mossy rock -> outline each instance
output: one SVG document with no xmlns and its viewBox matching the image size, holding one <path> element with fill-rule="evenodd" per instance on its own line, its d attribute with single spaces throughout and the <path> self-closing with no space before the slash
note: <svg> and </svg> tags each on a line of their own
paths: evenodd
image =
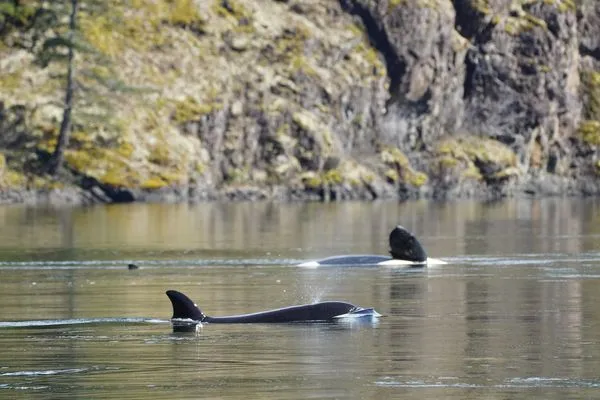
<svg viewBox="0 0 600 400">
<path fill-rule="evenodd" d="M 132 143 L 126 140 L 121 140 L 118 147 L 117 147 L 116 151 L 119 155 L 128 159 L 130 159 L 133 155 L 135 151 L 135 145 Z"/>
<path fill-rule="evenodd" d="M 117 166 L 110 166 L 108 170 L 97 178 L 99 182 L 115 187 L 126 188 L 137 187 L 140 183 L 141 179 L 137 172 L 131 169 Z"/>
<path fill-rule="evenodd" d="M 65 153 L 64 158 L 67 165 L 74 170 L 78 172 L 86 174 L 87 170 L 95 164 L 97 160 L 96 155 L 96 151 L 72 150 L 66 150 Z"/>
<path fill-rule="evenodd" d="M 175 122 L 181 124 L 190 121 L 197 120 L 203 116 L 209 114 L 222 108 L 221 104 L 217 102 L 201 103 L 192 97 L 188 97 L 183 100 L 173 102 L 174 111 L 173 111 L 171 119 Z"/>
<path fill-rule="evenodd" d="M 29 179 L 24 173 L 7 168 L 0 175 L 0 187 L 16 189 L 26 187 L 28 184 Z"/>
<path fill-rule="evenodd" d="M 148 161 L 154 164 L 161 166 L 169 166 L 175 163 L 172 154 L 171 156 L 171 151 L 167 143 L 162 142 L 155 145 L 150 149 L 150 153 L 148 159 Z"/>
<path fill-rule="evenodd" d="M 509 147 L 494 139 L 476 136 L 461 136 L 448 138 L 439 142 L 434 151 L 436 155 L 443 158 L 448 157 L 458 160 L 468 160 L 473 161 L 478 160 L 486 162 L 492 162 L 504 166 L 516 166 L 517 162 L 517 157 L 513 150 Z"/>
<path fill-rule="evenodd" d="M 382 162 L 386 164 L 394 166 L 399 168 L 403 168 L 408 167 L 410 163 L 407 156 L 399 149 L 395 147 L 389 146 L 385 146 L 380 152 L 380 157 Z"/>
<path fill-rule="evenodd" d="M 309 171 L 301 174 L 301 180 L 306 188 L 311 189 L 321 189 L 326 186 L 337 185 L 344 183 L 344 179 L 340 171 L 334 169 L 324 173 L 320 173 Z"/>
<path fill-rule="evenodd" d="M 197 32 L 204 32 L 206 21 L 200 14 L 199 9 L 194 0 L 162 0 L 152 1 L 134 0 L 130 2 L 113 2 L 110 13 L 95 14 L 81 13 L 80 24 L 84 37 L 101 53 L 110 57 L 116 58 L 127 49 L 135 49 L 139 51 L 147 51 L 157 46 L 161 46 L 168 42 L 168 35 L 165 31 L 164 25 L 181 26 Z"/>
<path fill-rule="evenodd" d="M 384 174 L 384 175 L 388 183 L 395 184 L 399 183 L 400 179 L 400 177 L 397 170 L 395 169 L 389 168 Z"/>
<path fill-rule="evenodd" d="M 168 186 L 168 182 L 167 182 L 163 179 L 160 177 L 151 177 L 141 182 L 140 187 L 140 188 L 148 190 L 157 190 Z"/>
<path fill-rule="evenodd" d="M 4 91 L 12 91 L 18 89 L 22 86 L 22 75 L 24 70 L 21 69 L 16 71 L 4 74 L 0 74 L 0 87 L 2 87 Z"/>
<path fill-rule="evenodd" d="M 588 71 L 581 72 L 582 87 L 587 101 L 584 107 L 584 116 L 590 120 L 595 120 L 600 121 L 600 71 Z"/>
<path fill-rule="evenodd" d="M 129 160 L 125 159 L 114 149 L 96 148 L 91 150 L 67 150 L 65 153 L 65 161 L 67 165 L 75 171 L 85 176 L 90 176 L 102 183 L 116 187 L 129 188 L 138 187 L 144 181 L 145 169 L 142 167 L 134 167 Z"/>
<path fill-rule="evenodd" d="M 368 170 L 356 162 L 349 160 L 344 160 L 337 168 L 333 168 L 327 171 L 318 172 L 310 171 L 304 172 L 299 176 L 306 189 L 323 189 L 327 187 L 348 184 L 355 187 L 373 179 L 373 174 Z"/>
<path fill-rule="evenodd" d="M 299 111 L 292 114 L 292 120 L 296 128 L 296 133 L 299 143 L 305 142 L 302 137 L 308 138 L 311 143 L 310 148 L 297 148 L 304 158 L 310 159 L 313 158 L 325 158 L 333 152 L 333 136 L 330 130 L 325 126 L 311 113 L 304 111 Z"/>
<path fill-rule="evenodd" d="M 322 186 L 323 182 L 319 174 L 315 172 L 311 171 L 306 171 L 308 172 L 305 172 L 300 175 L 300 179 L 304 185 L 307 189 L 320 189 Z"/>
<path fill-rule="evenodd" d="M 199 31 L 202 32 L 206 23 L 199 11 L 199 8 L 194 0 L 170 0 L 168 5 L 165 9 L 165 16 L 163 21 L 174 25 L 190 28 L 194 28 Z"/>
<path fill-rule="evenodd" d="M 423 186 L 429 181 L 428 175 L 422 172 L 417 172 L 411 171 L 411 173 L 407 174 L 406 179 L 406 183 L 418 188 Z"/>
<path fill-rule="evenodd" d="M 231 17 L 237 20 L 250 17 L 251 13 L 237 0 L 229 0 L 225 1 L 221 0 L 214 0 L 212 8 L 215 13 L 220 17 L 227 18 Z"/>
<path fill-rule="evenodd" d="M 586 143 L 591 145 L 596 146 L 600 145 L 600 121 L 594 120 L 585 120 L 580 123 L 578 129 L 578 133 L 582 140 Z"/>
<path fill-rule="evenodd" d="M 576 12 L 577 10 L 577 5 L 575 1 L 573 0 L 543 0 L 543 3 L 547 5 L 555 6 L 558 10 L 560 12 Z"/>
<path fill-rule="evenodd" d="M 305 45 L 307 40 L 311 38 L 311 31 L 307 26 L 300 22 L 296 22 L 282 33 L 271 40 L 269 46 L 264 48 L 261 54 L 261 64 L 265 64 L 281 63 L 289 65 L 289 72 L 296 72 L 302 68 L 306 68 L 313 76 L 317 73 L 305 57 Z"/>
<path fill-rule="evenodd" d="M 478 180 L 484 179 L 504 179 L 518 174 L 517 161 L 517 156 L 509 147 L 498 141 L 488 138 L 476 136 L 459 136 L 442 139 L 434 149 L 434 157 L 439 175 L 456 174 L 461 178 Z"/>
<path fill-rule="evenodd" d="M 380 159 L 389 169 L 383 174 L 389 183 L 398 183 L 402 182 L 415 187 L 420 187 L 426 184 L 428 180 L 428 176 L 424 172 L 416 171 L 413 169 L 407 156 L 398 148 L 390 146 L 384 146 L 380 151 Z"/>
<path fill-rule="evenodd" d="M 388 12 L 393 10 L 395 8 L 401 6 L 408 5 L 426 8 L 430 8 L 435 9 L 439 6 L 438 1 L 440 0 L 388 0 Z"/>
<path fill-rule="evenodd" d="M 515 17 L 509 16 L 499 22 L 500 23 L 504 22 L 504 28 L 505 32 L 511 35 L 516 36 L 523 32 L 531 30 L 535 28 L 541 28 L 545 30 L 547 29 L 547 25 L 545 21 L 527 13 L 521 17 Z"/>
<path fill-rule="evenodd" d="M 339 169 L 331 169 L 323 174 L 323 182 L 327 184 L 334 185 L 341 184 L 344 180 L 342 173 Z"/>
<path fill-rule="evenodd" d="M 492 11 L 490 7 L 489 0 L 471 0 L 470 3 L 473 9 L 479 13 L 483 15 L 488 15 L 492 13 Z"/>
</svg>

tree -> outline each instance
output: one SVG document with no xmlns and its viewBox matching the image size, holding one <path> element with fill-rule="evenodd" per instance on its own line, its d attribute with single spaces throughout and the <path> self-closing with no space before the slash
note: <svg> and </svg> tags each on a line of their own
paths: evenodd
<svg viewBox="0 0 600 400">
<path fill-rule="evenodd" d="M 65 87 L 65 94 L 63 110 L 63 115 L 60 127 L 57 143 L 55 149 L 48 162 L 47 170 L 51 175 L 55 175 L 61 166 L 64 160 L 64 152 L 68 145 L 71 130 L 74 89 L 74 84 L 75 56 L 73 39 L 76 28 L 77 30 L 78 0 L 71 0 L 71 10 L 69 18 L 69 29 L 66 42 L 67 48 L 67 73 Z M 45 45 L 49 44 L 46 41 Z"/>
<path fill-rule="evenodd" d="M 85 120 L 89 120 L 93 115 L 87 115 L 81 110 L 76 113 L 76 108 L 81 108 L 82 103 L 96 102 L 100 109 L 108 109 L 110 102 L 106 95 L 107 91 L 116 92 L 130 89 L 119 80 L 116 73 L 112 70 L 110 61 L 99 51 L 86 40 L 79 26 L 79 19 L 83 14 L 87 16 L 108 14 L 111 9 L 112 2 L 104 0 L 71 0 L 67 2 L 42 2 L 38 13 L 41 17 L 36 20 L 35 26 L 36 31 L 51 31 L 51 35 L 44 39 L 42 45 L 34 49 L 38 63 L 44 68 L 53 63 L 62 63 L 66 70 L 66 74 L 55 76 L 64 81 L 64 95 L 61 107 L 63 111 L 56 145 L 46 164 L 46 172 L 55 176 L 62 167 L 74 123 L 83 124 Z M 65 15 L 69 15 L 67 25 L 63 23 Z M 95 116 L 105 118 L 105 114 Z M 112 17 L 119 18 L 117 14 Z"/>
</svg>

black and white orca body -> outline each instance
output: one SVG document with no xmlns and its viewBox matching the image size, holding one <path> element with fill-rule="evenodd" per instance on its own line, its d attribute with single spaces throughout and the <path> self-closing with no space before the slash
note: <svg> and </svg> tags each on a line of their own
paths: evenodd
<svg viewBox="0 0 600 400">
<path fill-rule="evenodd" d="M 390 252 L 391 256 L 371 255 L 348 255 L 328 257 L 324 259 L 305 262 L 298 265 L 301 267 L 340 266 L 389 266 L 422 267 L 435 265 L 446 264 L 443 260 L 428 257 L 424 249 L 418 240 L 404 227 L 398 225 L 391 232 L 389 238 Z"/>
<path fill-rule="evenodd" d="M 178 326 L 188 326 L 203 323 L 279 323 L 302 322 L 328 322 L 348 318 L 377 318 L 382 316 L 372 308 L 363 308 L 346 302 L 330 301 L 311 304 L 293 306 L 259 312 L 254 313 L 219 317 L 212 317 L 204 314 L 189 297 L 182 293 L 174 290 L 168 290 L 166 293 L 172 303 L 173 309 L 172 321 L 174 329 Z"/>
</svg>

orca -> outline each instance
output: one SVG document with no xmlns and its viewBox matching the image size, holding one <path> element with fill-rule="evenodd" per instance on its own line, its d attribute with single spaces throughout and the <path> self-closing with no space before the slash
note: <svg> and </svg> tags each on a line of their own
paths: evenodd
<svg viewBox="0 0 600 400">
<path fill-rule="evenodd" d="M 194 326 L 204 323 L 234 324 L 241 323 L 280 323 L 303 322 L 330 322 L 347 318 L 377 318 L 382 316 L 372 308 L 363 308 L 346 302 L 336 301 L 328 301 L 311 304 L 299 305 L 264 311 L 247 314 L 217 317 L 208 316 L 203 313 L 191 299 L 181 292 L 169 289 L 166 293 L 172 303 L 173 311 L 171 321 L 175 330 L 187 330 L 186 327 Z"/>
<path fill-rule="evenodd" d="M 397 225 L 391 232 L 389 236 L 390 256 L 372 255 L 350 255 L 334 256 L 319 260 L 304 262 L 297 266 L 303 267 L 336 266 L 407 266 L 422 267 L 432 265 L 447 264 L 442 260 L 428 257 L 422 245 L 414 235 L 401 225 Z"/>
</svg>

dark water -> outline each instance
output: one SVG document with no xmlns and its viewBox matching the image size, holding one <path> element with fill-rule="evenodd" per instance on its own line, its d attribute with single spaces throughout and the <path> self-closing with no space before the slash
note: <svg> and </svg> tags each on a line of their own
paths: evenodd
<svg viewBox="0 0 600 400">
<path fill-rule="evenodd" d="M 160 398 L 279 399 L 338 398 L 469 399 L 567 399 L 600 398 L 600 200 L 548 199 L 485 204 L 473 202 L 442 204 L 423 202 L 407 203 L 138 205 L 67 209 L 0 207 L 0 398 L 66 398 L 141 399 Z M 189 294 L 208 315 L 226 315 L 323 300 L 344 300 L 366 307 L 371 306 L 385 316 L 369 324 L 206 325 L 196 334 L 173 333 L 169 322 L 171 306 L 163 292 L 174 288 Z M 388 231 L 399 222 L 416 233 L 431 256 L 445 258 L 450 264 L 426 269 L 357 268 L 301 269 L 294 264 L 317 257 L 349 253 L 386 253 Z M 129 261 L 141 265 L 140 270 L 127 270 Z"/>
</svg>

